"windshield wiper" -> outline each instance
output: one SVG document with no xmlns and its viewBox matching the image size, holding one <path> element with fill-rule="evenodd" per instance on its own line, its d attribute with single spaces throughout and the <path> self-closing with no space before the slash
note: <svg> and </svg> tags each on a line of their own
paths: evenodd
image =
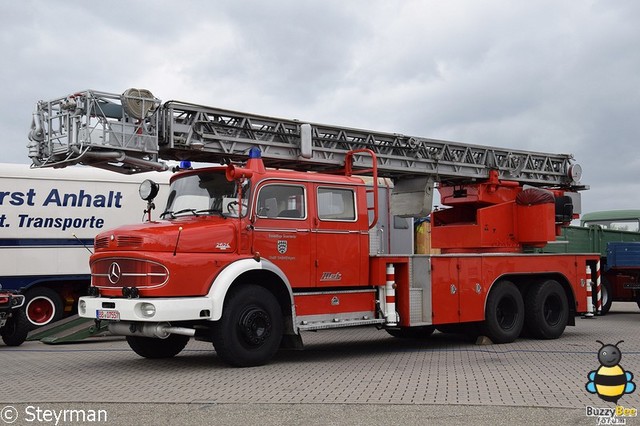
<svg viewBox="0 0 640 426">
<path fill-rule="evenodd" d="M 187 213 L 187 212 L 192 214 L 195 216 L 197 216 L 196 209 L 194 208 L 186 208 L 184 209 L 183 209 L 173 213 L 174 216 L 178 215 L 182 213 Z"/>
<path fill-rule="evenodd" d="M 220 209 L 204 209 L 195 211 L 196 216 L 197 215 L 199 214 L 210 213 L 215 213 L 221 216 L 226 218 Z"/>
<path fill-rule="evenodd" d="M 176 212 L 170 211 L 166 211 L 161 214 L 160 217 L 163 218 L 167 215 L 171 215 L 171 218 L 176 218 L 178 214 L 179 215 L 183 213 L 188 213 L 186 212 L 193 214 L 194 216 L 198 216 L 196 209 L 192 208 L 186 208 L 180 210 Z"/>
</svg>

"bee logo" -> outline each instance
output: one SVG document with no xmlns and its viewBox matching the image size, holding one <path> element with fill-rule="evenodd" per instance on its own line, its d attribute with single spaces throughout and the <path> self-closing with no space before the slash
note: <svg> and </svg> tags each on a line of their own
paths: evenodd
<svg viewBox="0 0 640 426">
<path fill-rule="evenodd" d="M 586 389 L 589 393 L 596 394 L 604 401 L 616 403 L 622 395 L 633 393 L 637 385 L 632 381 L 633 373 L 626 371 L 619 365 L 622 355 L 618 345 L 625 341 L 620 341 L 614 345 L 609 344 L 605 345 L 602 341 L 595 340 L 602 345 L 598 352 L 598 359 L 601 365 L 598 369 L 589 372 L 588 377 L 589 381 L 586 384 Z"/>
</svg>

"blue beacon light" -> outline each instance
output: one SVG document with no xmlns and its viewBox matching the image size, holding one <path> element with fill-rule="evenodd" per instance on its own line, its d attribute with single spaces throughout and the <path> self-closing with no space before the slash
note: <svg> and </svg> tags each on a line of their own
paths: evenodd
<svg viewBox="0 0 640 426">
<path fill-rule="evenodd" d="M 261 158 L 261 153 L 260 149 L 256 147 L 252 147 L 249 151 L 249 159 L 257 159 Z"/>
</svg>

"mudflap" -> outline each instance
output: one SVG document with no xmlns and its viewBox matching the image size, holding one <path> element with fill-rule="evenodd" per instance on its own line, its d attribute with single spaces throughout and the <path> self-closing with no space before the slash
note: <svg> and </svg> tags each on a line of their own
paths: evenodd
<svg viewBox="0 0 640 426">
<path fill-rule="evenodd" d="M 303 350 L 303 343 L 302 338 L 300 334 L 285 334 L 282 338 L 280 349 L 293 350 Z"/>
</svg>

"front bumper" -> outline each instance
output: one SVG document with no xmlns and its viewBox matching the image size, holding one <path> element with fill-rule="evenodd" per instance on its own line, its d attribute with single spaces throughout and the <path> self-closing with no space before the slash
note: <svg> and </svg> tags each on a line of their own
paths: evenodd
<svg viewBox="0 0 640 426">
<path fill-rule="evenodd" d="M 155 298 L 139 298 L 129 299 L 85 296 L 80 298 L 78 308 L 79 316 L 85 318 L 126 321 L 153 322 L 169 322 L 203 320 L 212 319 L 213 301 L 208 297 Z M 149 308 L 146 304 L 151 304 L 155 309 L 155 313 L 149 316 Z"/>
</svg>

